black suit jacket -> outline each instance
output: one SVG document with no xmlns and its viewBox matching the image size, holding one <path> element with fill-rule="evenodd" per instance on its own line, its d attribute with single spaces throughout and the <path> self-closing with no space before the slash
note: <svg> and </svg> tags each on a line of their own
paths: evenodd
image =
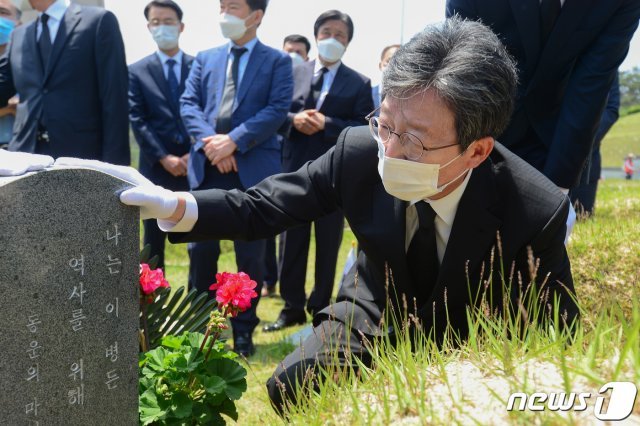
<svg viewBox="0 0 640 426">
<path fill-rule="evenodd" d="M 292 122 L 295 115 L 305 109 L 305 104 L 310 92 L 314 73 L 315 61 L 309 61 L 293 68 L 294 84 L 294 90 L 292 102 L 285 127 L 285 135 L 282 148 L 283 166 L 283 172 L 295 171 L 305 163 L 319 157 L 336 144 L 337 137 L 347 126 L 358 126 L 366 123 L 365 116 L 373 110 L 373 102 L 371 94 L 371 84 L 369 79 L 343 64 L 340 65 L 329 91 L 323 102 L 319 111 L 326 116 L 325 129 L 310 136 L 303 134 L 293 127 Z"/>
<path fill-rule="evenodd" d="M 191 233 L 169 235 L 172 243 L 211 239 L 256 239 L 274 235 L 290 227 L 314 220 L 341 208 L 358 240 L 360 251 L 358 259 L 339 291 L 337 302 L 316 316 L 315 321 L 332 316 L 343 322 L 353 321 L 355 327 L 368 334 L 378 334 L 377 326 L 387 301 L 385 286 L 386 266 L 391 272 L 390 294 L 397 307 L 403 297 L 410 302 L 416 294 L 416 287 L 424 284 L 411 281 L 405 253 L 405 228 L 407 203 L 392 197 L 385 191 L 377 170 L 377 147 L 366 126 L 344 130 L 333 150 L 293 173 L 272 176 L 245 192 L 213 190 L 193 192 L 198 204 L 198 221 Z M 490 278 L 490 264 L 498 231 L 501 238 L 502 259 L 507 282 L 511 264 L 515 261 L 515 272 L 522 274 L 526 283 L 529 276 L 528 245 L 540 260 L 540 269 L 537 276 L 538 285 L 549 274 L 545 288 L 561 297 L 561 310 L 566 311 L 569 321 L 577 315 L 577 307 L 566 293 L 574 290 L 569 261 L 564 244 L 568 199 L 545 177 L 497 142 L 491 157 L 473 171 L 459 206 L 436 284 L 429 298 L 418 302 L 418 311 L 427 329 L 433 328 L 440 337 L 446 326 L 445 299 L 452 326 L 464 334 L 467 329 L 465 309 L 470 302 L 469 293 L 475 295 L 481 285 L 481 278 L 492 279 L 494 300 L 500 303 L 502 270 L 497 260 Z"/>
<path fill-rule="evenodd" d="M 566 0 L 546 44 L 541 45 L 540 26 L 540 0 L 447 0 L 447 17 L 456 13 L 467 19 L 481 20 L 495 31 L 518 62 L 519 80 L 518 97 L 515 110 L 508 130 L 498 139 L 507 146 L 515 148 L 531 129 L 544 147 L 544 152 L 528 152 L 527 148 L 514 151 L 536 166 L 559 187 L 570 188 L 578 184 L 580 174 L 591 153 L 591 148 L 607 97 L 618 68 L 627 54 L 630 41 L 637 27 L 640 16 L 640 3 L 636 0 Z"/>
<path fill-rule="evenodd" d="M 117 164 L 129 165 L 130 161 L 128 132 L 127 75 L 124 47 L 117 20 L 113 14 L 100 8 L 71 4 L 66 11 L 55 38 L 48 66 L 44 69 L 40 59 L 36 39 L 37 20 L 27 25 L 18 27 L 12 35 L 12 40 L 0 62 L 0 105 L 4 105 L 17 92 L 21 98 L 17 109 L 13 138 L 9 145 L 11 151 L 35 152 L 36 147 L 36 136 L 39 121 L 43 123 L 49 134 L 51 142 L 51 152 L 54 157 L 68 156 L 100 160 Z"/>
<path fill-rule="evenodd" d="M 176 190 L 188 190 L 188 185 L 186 177 L 175 177 L 165 170 L 160 163 L 160 159 L 170 154 L 178 156 L 182 156 L 189 152 L 191 144 L 190 137 L 182 121 L 178 102 L 172 99 L 167 81 L 165 77 L 163 64 L 157 54 L 154 53 L 129 66 L 129 115 L 132 129 L 140 148 L 139 168 L 141 173 L 155 183 L 169 189 Z M 180 94 L 184 91 L 186 81 L 194 58 L 183 53 L 181 69 Z"/>
</svg>

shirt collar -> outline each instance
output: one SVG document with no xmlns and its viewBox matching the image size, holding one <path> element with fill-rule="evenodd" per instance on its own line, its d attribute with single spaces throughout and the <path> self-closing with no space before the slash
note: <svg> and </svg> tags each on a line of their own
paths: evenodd
<svg viewBox="0 0 640 426">
<path fill-rule="evenodd" d="M 255 47 L 258 41 L 257 37 L 254 37 L 254 38 L 245 44 L 246 45 L 240 46 L 247 49 L 247 53 L 250 55 L 252 51 Z M 236 42 L 230 41 L 228 45 L 228 53 L 230 53 L 232 47 L 240 47 L 235 43 Z"/>
<path fill-rule="evenodd" d="M 58 21 L 61 21 L 66 11 L 70 4 L 70 0 L 58 0 L 50 5 L 48 9 L 45 12 L 49 17 Z M 38 13 L 38 17 L 42 16 L 42 12 Z"/>
<path fill-rule="evenodd" d="M 179 67 L 182 65 L 183 53 L 180 49 L 177 54 L 172 57 L 169 56 L 163 52 L 159 50 L 156 53 L 161 61 L 161 62 L 164 66 L 169 59 L 173 59 Z"/>
<path fill-rule="evenodd" d="M 449 226 L 452 226 L 454 221 L 458 206 L 462 196 L 466 188 L 473 170 L 471 168 L 461 185 L 456 188 L 456 189 L 446 196 L 437 200 L 427 199 L 423 200 L 431 205 L 439 218 Z M 413 201 L 412 205 L 416 203 Z"/>
<path fill-rule="evenodd" d="M 338 60 L 337 62 L 327 67 L 329 73 L 331 73 L 334 77 L 337 72 L 337 71 L 341 64 L 341 60 Z M 314 70 L 314 74 L 318 73 L 319 72 L 321 68 L 325 67 L 319 59 L 315 59 Z"/>
</svg>

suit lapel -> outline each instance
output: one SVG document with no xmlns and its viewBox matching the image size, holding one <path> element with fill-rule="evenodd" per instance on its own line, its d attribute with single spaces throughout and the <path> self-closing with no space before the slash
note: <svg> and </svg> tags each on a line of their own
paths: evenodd
<svg viewBox="0 0 640 426">
<path fill-rule="evenodd" d="M 151 76 L 160 90 L 167 102 L 170 106 L 174 114 L 178 114 L 178 107 L 175 103 L 171 95 L 166 78 L 165 79 L 163 65 L 160 59 L 157 54 L 153 54 L 147 64 L 148 71 Z"/>
<path fill-rule="evenodd" d="M 556 21 L 547 41 L 546 45 L 542 47 L 541 55 L 540 59 L 537 63 L 537 67 L 535 75 L 529 87 L 534 87 L 535 81 L 547 72 L 553 72 L 553 67 L 548 67 L 547 64 L 552 63 L 556 57 L 562 54 L 565 45 L 570 39 L 577 26 L 582 20 L 586 12 L 593 9 L 592 3 L 596 0 L 566 0 Z"/>
<path fill-rule="evenodd" d="M 37 39 L 36 35 L 38 21 L 35 19 L 25 31 L 25 46 L 33 52 L 35 57 L 34 59 L 38 65 L 37 69 L 41 76 L 43 76 L 45 71 L 40 57 L 39 50 L 37 43 Z M 42 78 L 38 79 L 41 80 Z"/>
<path fill-rule="evenodd" d="M 336 73 L 336 75 L 328 93 L 320 109 L 321 112 L 326 111 L 327 105 L 331 105 L 331 104 L 336 96 L 336 94 L 341 93 L 346 87 L 348 83 L 348 79 L 345 74 L 346 74 L 345 65 L 341 63 Z"/>
<path fill-rule="evenodd" d="M 439 273 L 436 285 L 432 294 L 431 304 L 434 300 L 441 300 L 445 290 L 464 293 L 460 294 L 460 300 L 466 299 L 467 283 L 473 284 L 481 277 L 471 276 L 467 277 L 467 272 L 472 273 L 486 257 L 487 253 L 496 240 L 496 233 L 502 221 L 492 213 L 499 202 L 498 194 L 495 184 L 490 160 L 487 160 L 473 171 L 468 184 L 460 201 Z"/>
<path fill-rule="evenodd" d="M 80 21 L 81 17 L 81 7 L 75 4 L 71 4 L 68 8 L 61 21 L 55 38 L 44 79 L 47 80 L 55 66 L 63 50 L 69 36 Z"/>
<path fill-rule="evenodd" d="M 239 90 L 237 94 L 237 102 L 235 103 L 236 107 L 241 104 L 248 91 L 249 86 L 253 83 L 256 73 L 266 58 L 266 51 L 261 43 L 258 41 L 252 51 L 243 75 L 242 80 L 240 83 Z"/>
</svg>

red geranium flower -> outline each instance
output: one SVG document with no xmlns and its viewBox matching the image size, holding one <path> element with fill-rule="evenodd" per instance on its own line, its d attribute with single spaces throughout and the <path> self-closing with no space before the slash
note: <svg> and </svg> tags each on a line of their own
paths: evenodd
<svg viewBox="0 0 640 426">
<path fill-rule="evenodd" d="M 251 306 L 251 299 L 257 297 L 257 293 L 254 290 L 257 284 L 244 272 L 234 273 L 229 273 L 225 272 L 216 274 L 216 283 L 212 284 L 209 289 L 216 291 L 216 299 L 220 307 L 224 307 L 230 310 L 233 317 L 239 312 L 243 312 Z"/>
<path fill-rule="evenodd" d="M 139 279 L 141 290 L 144 295 L 148 295 L 152 294 L 155 290 L 161 287 L 169 287 L 169 283 L 165 280 L 163 272 L 160 268 L 153 270 L 151 270 L 148 264 L 142 263 L 140 266 L 140 277 Z"/>
</svg>

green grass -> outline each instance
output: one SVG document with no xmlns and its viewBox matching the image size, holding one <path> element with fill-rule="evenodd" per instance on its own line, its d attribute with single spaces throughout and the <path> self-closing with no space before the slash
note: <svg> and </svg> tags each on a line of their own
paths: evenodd
<svg viewBox="0 0 640 426">
<path fill-rule="evenodd" d="M 403 421 L 412 424 L 529 424 L 581 424 L 595 420 L 588 410 L 565 417 L 547 410 L 543 413 L 507 413 L 504 408 L 509 392 L 566 389 L 577 392 L 589 391 L 596 395 L 601 385 L 615 379 L 640 383 L 640 285 L 640 227 L 638 219 L 640 208 L 640 182 L 615 180 L 601 182 L 594 218 L 577 224 L 568 248 L 577 292 L 583 312 L 582 328 L 572 346 L 556 335 L 532 329 L 524 342 L 505 337 L 503 323 L 475 315 L 471 320 L 478 332 L 461 348 L 438 351 L 427 341 L 423 351 L 412 353 L 404 346 L 398 350 L 378 347 L 377 369 L 365 371 L 361 380 L 343 374 L 325 385 L 320 394 L 301 404 L 292 415 L 293 424 L 386 424 Z M 295 327 L 284 332 L 263 333 L 260 329 L 263 324 L 275 320 L 283 304 L 280 298 L 261 299 L 258 311 L 262 323 L 254 334 L 258 352 L 248 360 L 248 389 L 238 404 L 239 424 L 277 424 L 281 422 L 269 405 L 265 384 L 277 365 L 294 347 L 284 339 L 303 327 Z M 173 287 L 186 284 L 188 270 L 187 245 L 168 245 L 166 258 L 168 278 Z M 236 271 L 231 242 L 224 242 L 219 271 Z M 350 230 L 346 230 L 339 258 L 337 281 L 354 237 Z M 315 246 L 311 243 L 306 287 L 309 292 L 313 282 Z M 634 416 L 640 415 L 640 399 L 634 408 Z"/>
<path fill-rule="evenodd" d="M 612 167 L 621 168 L 625 156 L 631 152 L 636 155 L 640 155 L 640 113 L 635 113 L 620 118 L 614 125 L 605 137 L 601 144 L 602 167 Z"/>
</svg>

